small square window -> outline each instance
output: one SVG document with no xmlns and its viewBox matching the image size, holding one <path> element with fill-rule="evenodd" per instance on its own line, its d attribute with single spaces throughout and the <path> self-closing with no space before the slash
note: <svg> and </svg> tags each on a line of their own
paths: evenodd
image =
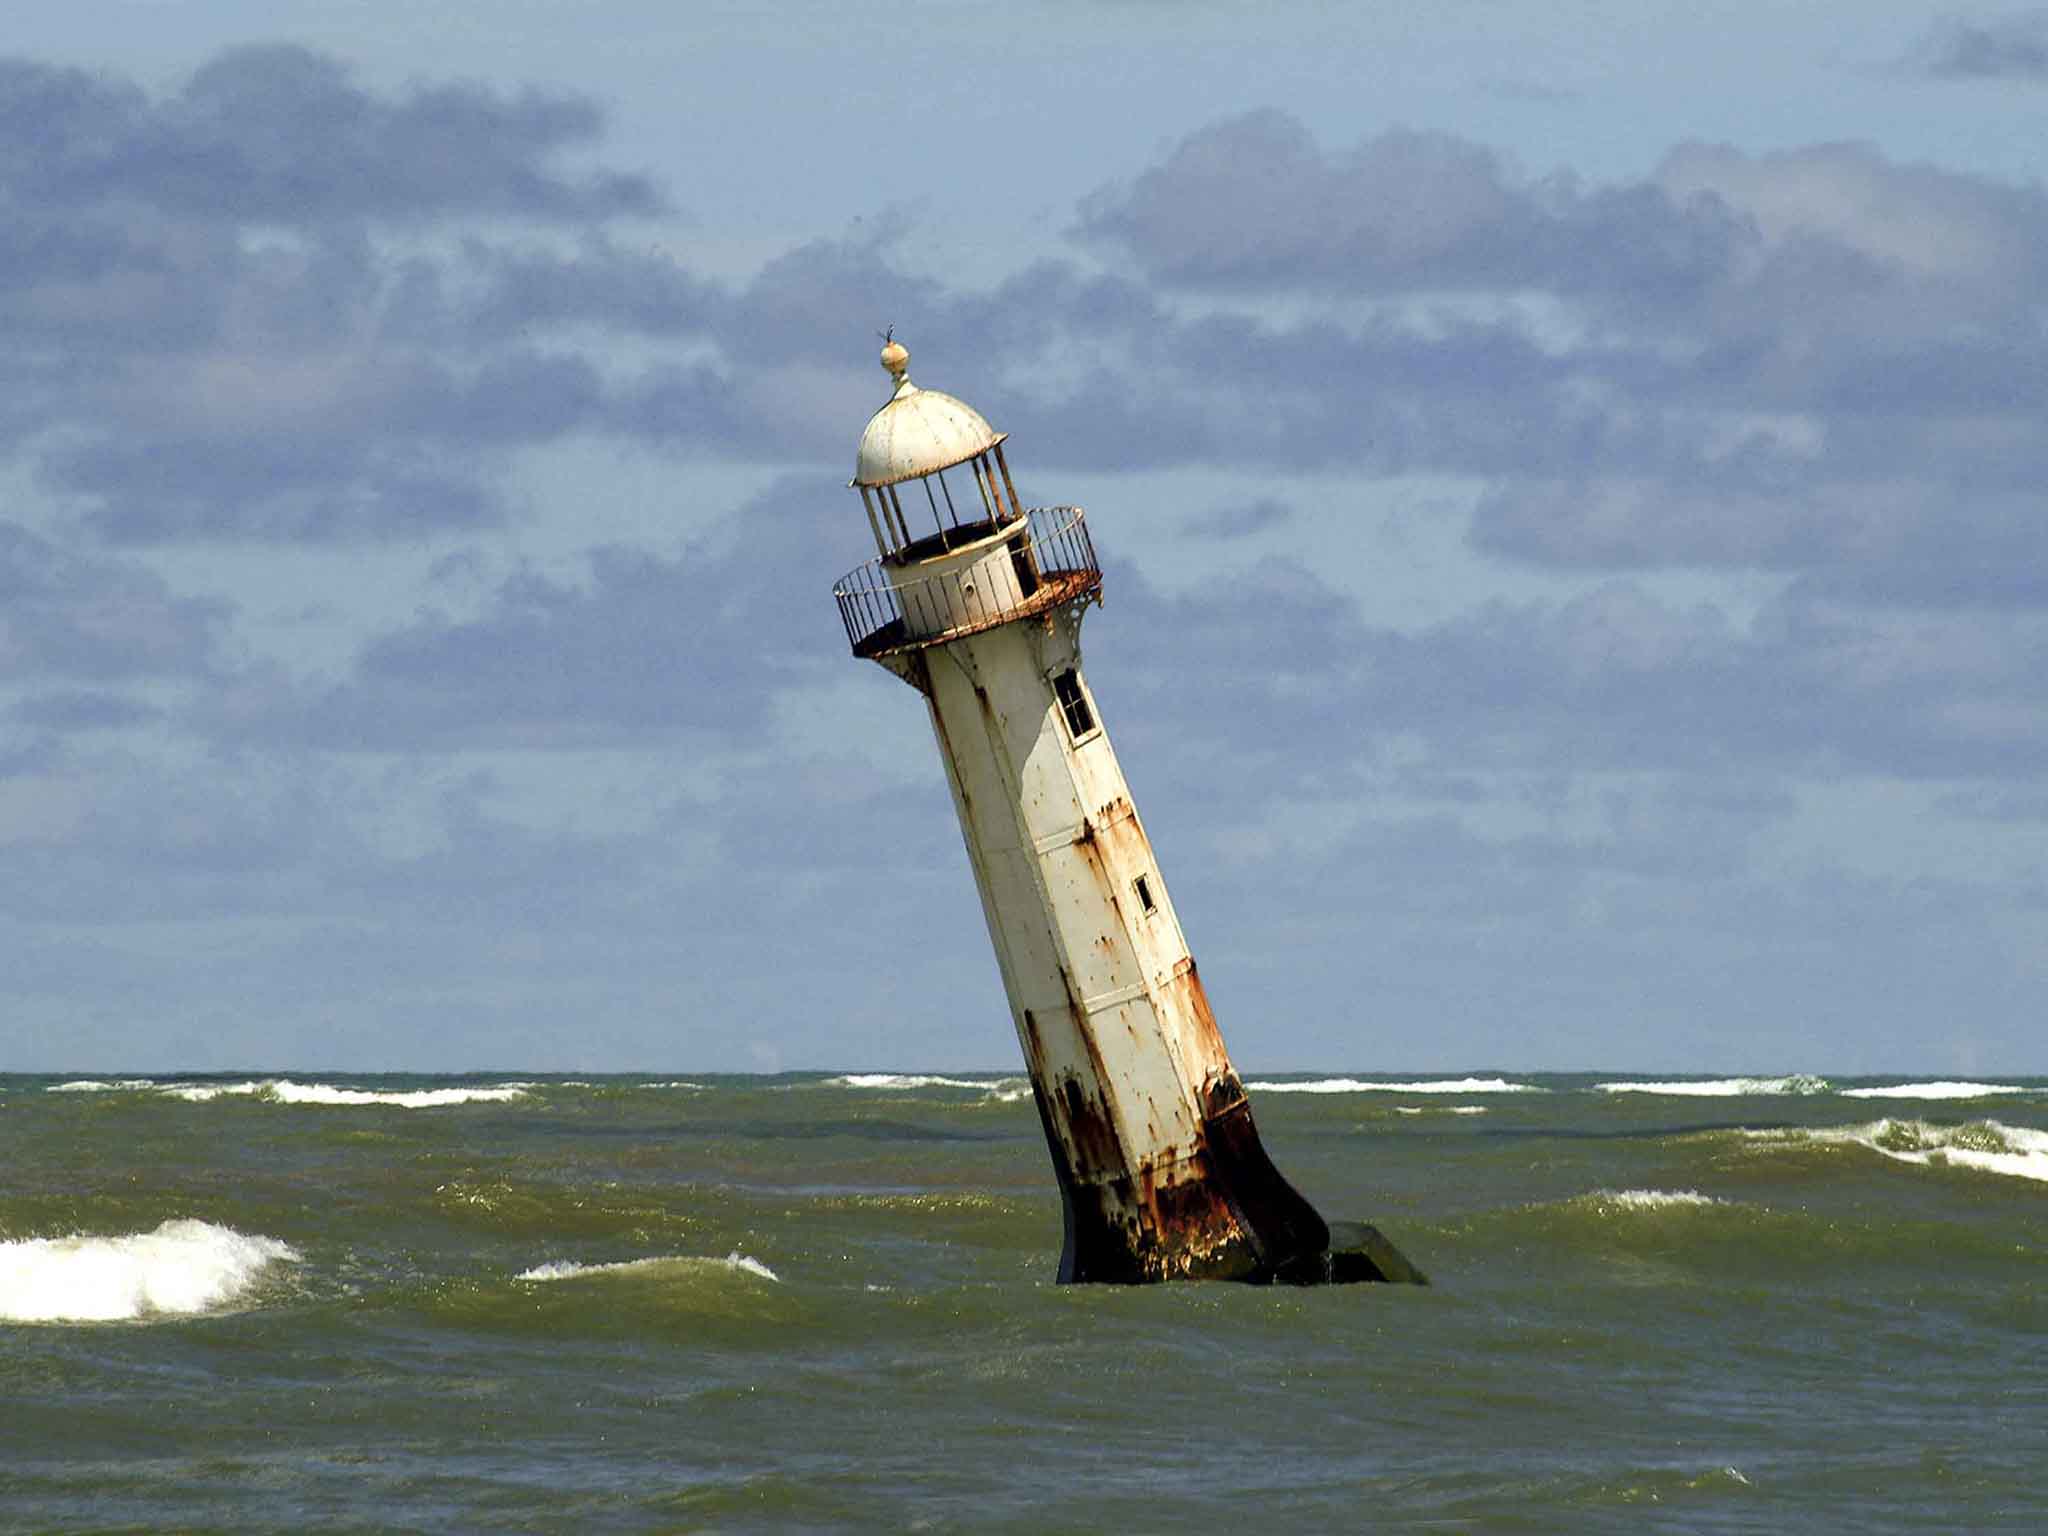
<svg viewBox="0 0 2048 1536">
<path fill-rule="evenodd" d="M 1134 890 L 1143 912 L 1147 916 L 1151 916 L 1158 910 L 1156 901 L 1150 889 L 1148 877 L 1141 875 L 1134 882 Z"/>
<path fill-rule="evenodd" d="M 1071 736 L 1077 740 L 1096 730 L 1096 724 L 1076 671 L 1070 668 L 1055 675 L 1052 680 L 1055 693 Z"/>
</svg>

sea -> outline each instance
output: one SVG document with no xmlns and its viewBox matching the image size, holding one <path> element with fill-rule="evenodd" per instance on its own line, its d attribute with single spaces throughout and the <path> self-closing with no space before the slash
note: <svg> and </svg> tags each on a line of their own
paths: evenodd
<svg viewBox="0 0 2048 1536">
<path fill-rule="evenodd" d="M 1059 1286 L 1060 1205 L 1027 1082 L 1002 1072 L 442 1077 L 283 1073 L 137 1077 L 0 1076 L 0 1530 L 12 1532 L 1139 1532 L 1288 1531 L 2048 1531 L 2048 1079 L 1564 1075 L 1458 1070 L 1422 1074 L 1310 1073 L 1252 1079 L 1252 1107 L 1272 1158 L 1328 1218 L 1371 1221 L 1430 1277 L 1428 1287 Z"/>
</svg>

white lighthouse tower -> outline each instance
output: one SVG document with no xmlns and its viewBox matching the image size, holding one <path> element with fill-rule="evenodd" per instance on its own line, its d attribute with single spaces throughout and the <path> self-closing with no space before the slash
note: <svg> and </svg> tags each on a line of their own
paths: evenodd
<svg viewBox="0 0 2048 1536">
<path fill-rule="evenodd" d="M 860 438 L 855 478 L 878 553 L 834 588 L 853 653 L 886 666 L 925 696 L 1063 1196 L 1066 1220 L 1060 1280 L 1421 1278 L 1371 1228 L 1347 1227 L 1333 1258 L 1330 1227 L 1267 1159 L 1083 669 L 1078 630 L 1089 603 L 1100 600 L 1101 576 L 1080 507 L 1024 508 L 1004 457 L 1004 436 L 961 400 L 910 382 L 907 349 L 891 340 L 880 357 L 895 386 Z"/>
</svg>

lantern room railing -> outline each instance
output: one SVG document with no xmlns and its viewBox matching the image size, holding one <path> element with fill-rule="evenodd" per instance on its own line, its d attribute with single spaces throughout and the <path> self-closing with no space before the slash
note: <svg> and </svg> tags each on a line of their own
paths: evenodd
<svg viewBox="0 0 2048 1536">
<path fill-rule="evenodd" d="M 1007 554 L 999 580 L 990 580 L 990 560 L 920 576 L 899 557 L 871 560 L 839 579 L 833 590 L 854 656 L 871 658 L 987 630 L 1010 621 L 1100 595 L 1101 575 L 1081 507 L 1066 506 L 1028 510 L 1002 538 L 991 540 L 991 554 Z"/>
</svg>

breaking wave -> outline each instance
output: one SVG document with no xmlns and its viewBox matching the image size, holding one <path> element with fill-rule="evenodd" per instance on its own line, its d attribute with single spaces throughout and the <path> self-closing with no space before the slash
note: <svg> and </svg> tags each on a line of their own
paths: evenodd
<svg viewBox="0 0 2048 1536">
<path fill-rule="evenodd" d="M 844 1074 L 828 1080 L 828 1086 L 873 1089 L 913 1089 L 938 1086 L 978 1089 L 988 1089 L 991 1085 L 987 1080 L 971 1080 L 934 1074 L 872 1073 Z"/>
<path fill-rule="evenodd" d="M 56 1093 L 123 1092 L 145 1091 L 158 1087 L 157 1081 L 150 1079 L 123 1079 L 115 1080 L 79 1079 L 52 1085 L 46 1091 Z"/>
<path fill-rule="evenodd" d="M 1672 1191 L 1649 1189 L 1600 1189 L 1578 1199 L 1596 1209 L 1622 1211 L 1644 1211 L 1721 1205 L 1726 1202 L 1694 1190 Z"/>
<path fill-rule="evenodd" d="M 475 1087 L 455 1087 L 401 1091 L 383 1091 L 301 1083 L 288 1079 L 268 1079 L 231 1084 L 177 1084 L 161 1087 L 161 1093 L 190 1102 L 206 1102 L 223 1097 L 251 1097 L 284 1104 L 338 1106 L 393 1106 L 411 1109 L 437 1107 L 475 1102 L 503 1102 L 528 1097 L 527 1087 L 515 1084 Z"/>
<path fill-rule="evenodd" d="M 1481 1115 L 1490 1112 L 1486 1106 L 1476 1105 L 1457 1105 L 1453 1106 L 1395 1106 L 1395 1113 L 1404 1115 L 1445 1114 L 1464 1116 Z"/>
<path fill-rule="evenodd" d="M 2014 1085 L 1999 1085 L 1962 1081 L 1937 1081 L 1841 1090 L 1842 1096 L 1852 1098 L 1937 1101 L 2009 1096 L 2032 1093 L 2038 1091 Z"/>
<path fill-rule="evenodd" d="M 199 1220 L 173 1219 L 144 1234 L 29 1239 L 0 1243 L 0 1319 L 17 1322 L 104 1322 L 196 1314 L 226 1306 L 246 1294 L 270 1264 L 300 1262 L 300 1255 L 284 1242 L 264 1236 L 249 1236 Z"/>
<path fill-rule="evenodd" d="M 1596 1085 L 1599 1091 L 1614 1094 L 1630 1093 L 1682 1097 L 1810 1096 L 1830 1092 L 1830 1083 L 1824 1078 L 1807 1074 L 1769 1078 L 1745 1077 L 1704 1080 L 1602 1082 Z"/>
<path fill-rule="evenodd" d="M 1544 1092 L 1539 1088 L 1498 1078 L 1465 1077 L 1460 1079 L 1398 1082 L 1369 1081 L 1352 1078 L 1332 1078 L 1299 1082 L 1256 1081 L 1245 1084 L 1246 1090 L 1270 1093 L 1336 1094 L 1369 1093 L 1450 1094 L 1458 1093 L 1491 1094 Z"/>
<path fill-rule="evenodd" d="M 1865 1147 L 1895 1161 L 1922 1166 L 1955 1167 L 2048 1183 L 2048 1131 L 2009 1126 L 1987 1119 L 1954 1126 L 1933 1125 L 1917 1119 L 1886 1119 L 1856 1126 L 1749 1131 L 1744 1134 L 1755 1140 L 1800 1144 L 1851 1144 Z"/>
<path fill-rule="evenodd" d="M 779 1283 L 779 1277 L 766 1265 L 735 1250 L 723 1259 L 676 1255 L 657 1256 L 627 1261 L 586 1265 L 570 1261 L 550 1261 L 521 1272 L 515 1278 L 522 1281 L 552 1282 L 601 1275 L 645 1272 L 662 1269 L 689 1269 L 720 1268 L 748 1274 Z"/>
<path fill-rule="evenodd" d="M 866 1089 L 909 1090 L 937 1087 L 961 1088 L 981 1091 L 994 1101 L 1004 1103 L 1017 1102 L 1030 1095 L 1029 1082 L 1021 1078 L 967 1079 L 935 1074 L 858 1073 L 838 1076 L 827 1080 L 826 1086 Z"/>
</svg>

